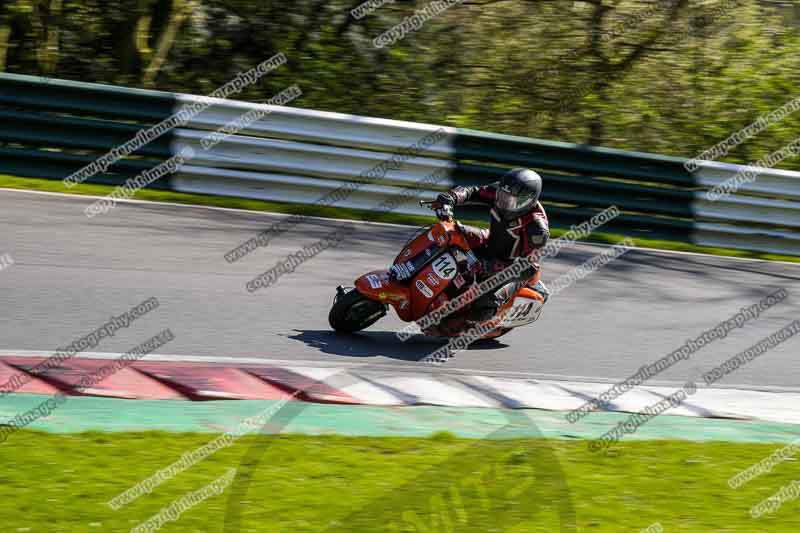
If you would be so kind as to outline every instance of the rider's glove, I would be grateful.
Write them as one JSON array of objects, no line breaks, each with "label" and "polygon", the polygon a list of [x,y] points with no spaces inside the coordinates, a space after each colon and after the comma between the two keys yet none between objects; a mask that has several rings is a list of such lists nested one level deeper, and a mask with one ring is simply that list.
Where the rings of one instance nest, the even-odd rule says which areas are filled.
[{"label": "rider's glove", "polygon": [[514,262],[522,267],[522,271],[520,275],[520,279],[532,278],[536,274],[540,268],[539,262],[534,262],[532,258],[516,258]]}]

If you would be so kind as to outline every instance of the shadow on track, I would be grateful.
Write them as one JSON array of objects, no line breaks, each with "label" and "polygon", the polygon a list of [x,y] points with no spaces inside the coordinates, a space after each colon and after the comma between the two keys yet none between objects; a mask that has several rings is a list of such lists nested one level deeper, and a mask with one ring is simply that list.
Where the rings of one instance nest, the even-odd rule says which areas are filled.
[{"label": "shadow on track", "polygon": [[[405,342],[398,339],[395,332],[379,331],[362,332],[357,334],[338,334],[330,330],[293,330],[298,333],[287,337],[303,342],[308,346],[328,354],[347,357],[362,358],[379,356],[411,362],[417,362],[447,343],[443,340],[417,335]],[[505,348],[509,346],[501,341],[489,340],[481,340],[472,344],[467,350],[489,350]]]}]

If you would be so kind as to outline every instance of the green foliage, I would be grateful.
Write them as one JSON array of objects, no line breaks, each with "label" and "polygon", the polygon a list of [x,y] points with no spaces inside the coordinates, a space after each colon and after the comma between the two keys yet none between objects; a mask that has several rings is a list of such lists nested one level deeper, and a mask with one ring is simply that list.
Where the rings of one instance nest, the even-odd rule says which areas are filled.
[{"label": "green foliage", "polygon": [[[167,26],[186,4],[189,14],[182,21],[175,41],[164,45],[167,59],[157,72],[154,88],[204,95],[279,51],[291,61],[236,97],[260,102],[296,82],[305,93],[293,106],[433,123],[498,132],[691,157],[721,141],[758,118],[799,96],[795,89],[800,81],[800,9],[786,3],[757,0],[712,0],[702,3],[686,0],[564,0],[549,2],[522,0],[483,1],[455,5],[393,45],[377,50],[371,41],[428,2],[390,2],[358,21],[348,15],[359,1],[146,0],[12,0],[0,7],[0,25],[9,28],[6,71],[143,87],[145,70],[150,64]],[[791,142],[800,130],[799,111],[732,150],[723,160],[742,163],[753,162]],[[785,168],[800,168],[797,157],[780,164]],[[48,67],[46,49],[55,56],[54,66]]]}]

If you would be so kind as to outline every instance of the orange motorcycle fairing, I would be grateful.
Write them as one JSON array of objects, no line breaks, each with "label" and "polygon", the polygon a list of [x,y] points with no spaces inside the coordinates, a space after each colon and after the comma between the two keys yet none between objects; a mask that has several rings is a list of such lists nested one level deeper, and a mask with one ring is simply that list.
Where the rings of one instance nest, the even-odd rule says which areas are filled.
[{"label": "orange motorcycle fairing", "polygon": [[420,318],[434,308],[441,304],[439,297],[444,298],[443,294],[449,281],[438,277],[435,273],[431,263],[425,267],[415,276],[410,285],[412,314],[415,320]]},{"label": "orange motorcycle fairing", "polygon": [[515,295],[519,297],[524,297],[542,302],[545,301],[544,297],[537,291],[529,287],[524,287]]},{"label": "orange motorcycle fairing", "polygon": [[412,309],[409,297],[409,287],[390,279],[389,270],[376,270],[362,276],[355,281],[355,287],[361,294],[375,301],[391,305],[394,307],[399,317],[405,321],[410,321],[414,319],[411,317]]},{"label": "orange motorcycle fairing", "polygon": [[449,223],[441,221],[427,228],[423,229],[409,242],[395,259],[394,264],[402,263],[422,253],[432,245],[439,247],[446,245],[450,238],[448,234],[449,227],[444,225]]},{"label": "orange motorcycle fairing", "polygon": [[454,246],[458,247],[465,251],[471,250],[465,236],[458,229],[454,222],[446,221],[440,221],[431,226],[420,231],[418,235],[408,242],[401,252],[395,259],[394,264],[402,263],[417,256],[433,245],[437,247]]},{"label": "orange motorcycle fairing", "polygon": [[[456,223],[449,221],[441,221],[420,231],[415,237],[410,240],[395,260],[395,265],[406,263],[408,270],[415,270],[416,274],[408,283],[408,294],[410,298],[411,310],[409,314],[399,316],[404,320],[418,320],[431,310],[441,304],[440,298],[444,298],[443,294],[454,275],[440,277],[435,271],[434,265],[444,260],[450,267],[455,267],[455,261],[451,252],[453,248],[459,248],[465,252],[471,251],[469,245]],[[425,262],[431,257],[431,262],[420,269],[414,267],[412,263],[420,264],[420,259]],[[434,260],[434,254],[439,258]],[[455,269],[447,272],[457,272]]]}]

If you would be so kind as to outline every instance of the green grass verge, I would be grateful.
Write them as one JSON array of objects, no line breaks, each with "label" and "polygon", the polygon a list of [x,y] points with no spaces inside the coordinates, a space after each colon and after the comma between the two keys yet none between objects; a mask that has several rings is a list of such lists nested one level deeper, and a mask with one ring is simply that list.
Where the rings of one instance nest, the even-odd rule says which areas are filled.
[{"label": "green grass verge", "polygon": [[[637,532],[658,521],[665,531],[795,532],[800,530],[797,502],[787,502],[774,513],[754,521],[748,509],[797,477],[797,467],[787,462],[736,490],[727,487],[727,478],[773,453],[776,445],[661,441],[622,442],[611,455],[591,454],[583,441],[508,440],[461,440],[443,433],[429,438],[360,438],[329,436],[245,437],[205,459],[115,512],[105,502],[213,439],[207,434],[134,433],[58,435],[22,430],[0,445],[0,513],[4,531],[88,532],[127,532],[188,493],[203,488],[235,466],[239,477],[221,493],[184,511],[177,521],[165,525],[163,532],[221,532],[229,496],[242,514],[240,532],[492,531],[559,532],[561,515],[578,525],[565,531]],[[245,454],[257,440],[265,447],[258,463]],[[241,475],[253,474],[247,490]]]},{"label": "green grass verge", "polygon": [[[333,207],[324,207],[228,197],[146,189],[140,189],[135,194],[135,198],[143,200],[159,201],[240,209],[343,219],[392,223],[419,226],[431,223],[432,217],[391,213],[379,213],[367,210]],[[637,247],[676,251],[681,251],[723,256],[800,263],[800,257],[711,247],[671,241],[635,238],[634,242]],[[19,189],[67,193],[81,195],[105,195],[114,190],[113,186],[93,184],[81,184],[69,189],[59,180],[51,180],[0,175],[0,187]],[[615,244],[625,239],[624,235],[595,232],[584,240],[591,242]],[[462,219],[462,222],[480,227],[488,227],[488,222],[484,220]],[[566,233],[565,229],[553,228],[551,232],[553,237],[558,237]]]}]

